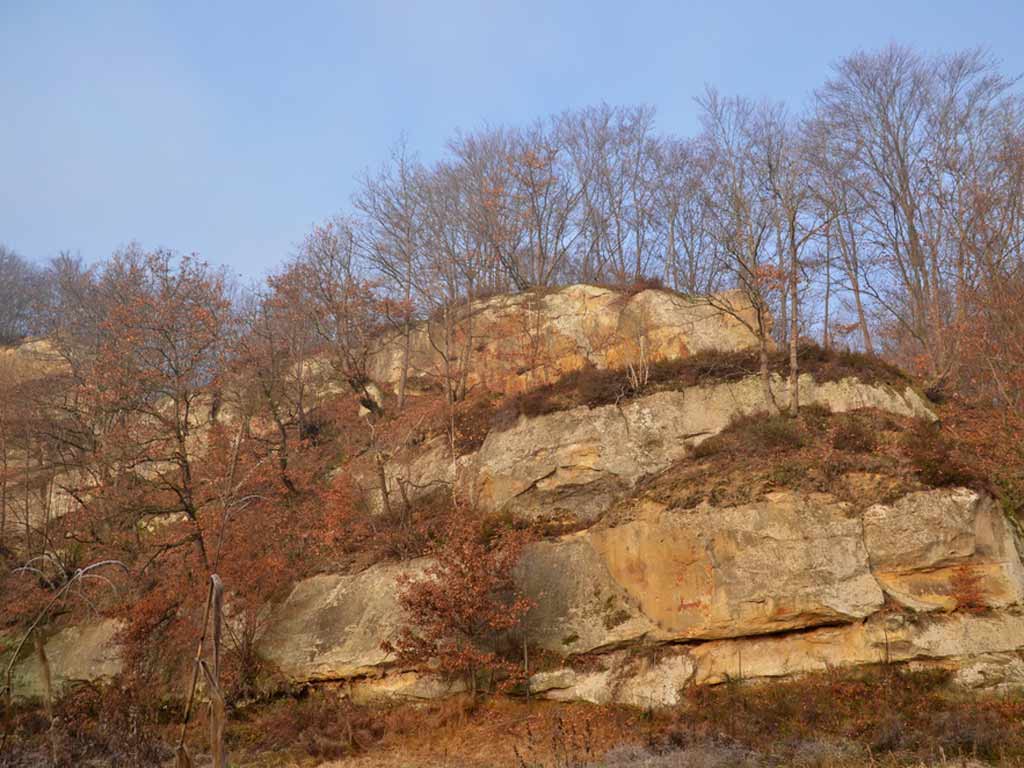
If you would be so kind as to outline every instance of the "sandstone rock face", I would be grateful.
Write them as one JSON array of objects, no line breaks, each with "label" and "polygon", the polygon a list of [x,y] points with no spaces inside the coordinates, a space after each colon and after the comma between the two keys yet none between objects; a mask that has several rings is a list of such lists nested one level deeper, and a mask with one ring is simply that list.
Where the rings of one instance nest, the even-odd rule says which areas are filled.
[{"label": "sandstone rock face", "polygon": [[[693,447],[725,428],[736,417],[765,410],[760,381],[755,376],[736,382],[657,393],[616,405],[593,408],[583,407],[532,418],[522,418],[509,430],[490,432],[475,457],[467,463],[466,481],[480,506],[487,510],[509,509],[525,516],[571,515],[586,520],[595,520],[642,477],[658,473],[691,454]],[[818,383],[805,374],[800,381],[803,402],[825,405],[837,413],[869,406],[903,416],[935,418],[920,396],[908,387],[903,393],[881,385],[869,385],[850,379],[837,382]],[[781,403],[788,399],[787,382],[775,375],[772,387]],[[433,474],[441,475],[441,466]]]},{"label": "sandstone rock face", "polygon": [[[43,647],[50,668],[52,685],[55,694],[74,681],[93,681],[113,677],[121,671],[121,661],[115,639],[120,626],[115,620],[102,620],[91,623],[68,627],[47,639]],[[22,652],[26,655],[14,667],[12,681],[14,696],[22,698],[41,698],[44,694],[44,679],[39,660],[29,641],[29,649]]]},{"label": "sandstone rock face", "polygon": [[[1021,602],[1021,563],[1013,534],[990,499],[965,489],[927,491],[908,495],[889,508],[871,507],[862,517],[827,494],[773,493],[762,501],[734,507],[673,510],[646,501],[637,519],[612,527],[597,527],[555,543],[538,544],[524,559],[522,589],[537,596],[537,606],[528,618],[528,630],[538,643],[550,651],[580,653],[619,647],[639,640],[684,641],[750,636],[863,620],[883,607],[884,591],[911,610],[957,609],[957,591],[964,592],[963,573],[971,575],[971,609],[1016,605]],[[933,546],[914,551],[908,536],[929,543],[930,527],[940,517],[946,522],[936,538],[940,562]],[[944,540],[956,542],[956,548],[941,545]]]},{"label": "sandstone rock face", "polygon": [[527,636],[540,646],[557,654],[581,653],[593,650],[619,647],[657,633],[659,628],[652,618],[643,613],[629,593],[611,574],[606,561],[594,546],[592,538],[585,532],[557,542],[540,542],[527,550],[517,570],[517,582],[522,592],[533,597],[537,604],[524,621]]},{"label": "sandstone rock face", "polygon": [[[555,291],[500,296],[476,302],[451,322],[449,362],[457,357],[456,365],[468,364],[468,385],[504,393],[518,392],[547,383],[591,363],[602,368],[622,367],[639,359],[642,349],[649,360],[677,359],[708,348],[726,351],[754,348],[757,339],[740,320],[717,308],[726,303],[755,327],[749,305],[738,292],[719,295],[712,300],[688,298],[660,290],[645,290],[632,295],[590,285],[573,285]],[[443,319],[417,325],[410,340],[410,380],[413,385],[435,383],[446,375],[442,353],[446,333]],[[391,339],[371,358],[369,372],[373,380],[396,386],[401,377],[405,339]]]},{"label": "sandstone rock face", "polygon": [[425,563],[375,566],[355,575],[318,575],[300,582],[285,601],[276,608],[260,649],[264,658],[293,680],[306,681],[346,679],[371,674],[388,663],[389,657],[380,646],[384,640],[392,639],[402,625],[403,613],[398,602],[400,576],[420,574]]},{"label": "sandstone rock face", "polygon": [[0,370],[21,380],[30,380],[56,374],[66,373],[70,370],[67,361],[50,341],[43,339],[32,339],[12,347],[0,347]]},{"label": "sandstone rock face", "polygon": [[[598,664],[583,672],[568,667],[536,675],[530,682],[534,693],[548,697],[649,706],[675,703],[685,685],[718,683],[728,678],[772,678],[837,667],[890,661],[953,667],[964,682],[974,685],[1024,683],[1024,608],[1020,605],[1021,565],[1014,534],[989,498],[965,489],[941,489],[910,494],[887,507],[875,506],[862,513],[828,495],[778,491],[755,503],[723,508],[672,509],[647,501],[629,522],[591,529],[530,546],[516,571],[520,589],[537,602],[524,624],[528,638],[544,650],[564,657],[588,653]],[[401,623],[395,596],[399,566],[383,566],[352,576],[319,576],[299,584],[276,615],[264,652],[295,680],[353,679],[351,694],[362,701],[386,697],[425,698],[451,691],[445,682],[392,668],[378,645]],[[958,603],[958,573],[974,573],[972,604]],[[904,608],[883,610],[886,593]]]},{"label": "sandstone rock face", "polygon": [[601,668],[584,672],[567,669],[535,674],[529,681],[531,693],[553,700],[568,701],[585,701],[597,704],[615,703],[643,708],[678,705],[686,688],[694,678],[696,669],[693,659],[685,652],[674,650],[661,652],[649,650],[637,653],[619,652],[610,654],[601,660]]},{"label": "sandstone rock face", "polygon": [[946,667],[955,670],[957,679],[968,686],[1024,685],[1024,665],[1020,653],[1024,616],[1017,610],[991,616],[952,614],[907,619],[901,616],[877,616],[860,623],[789,634],[715,641],[691,645],[612,652],[600,658],[599,667],[581,673],[570,668],[535,674],[529,683],[534,694],[556,700],[582,700],[600,704],[617,703],[643,707],[675,706],[686,687],[738,680],[781,678],[840,667],[891,662],[923,667]]},{"label": "sandstone rock face", "polygon": [[580,653],[621,646],[627,640],[678,641],[754,635],[862,619],[882,607],[883,593],[870,571],[860,522],[845,505],[823,494],[808,496],[778,492],[763,502],[723,509],[671,510],[649,503],[639,519],[615,527],[592,530],[549,547],[543,556],[532,553],[524,568],[524,588],[536,591],[538,604],[528,619],[528,630],[541,646],[553,651]]},{"label": "sandstone rock face", "polygon": [[870,572],[860,522],[844,505],[823,494],[806,496],[780,491],[761,502],[723,509],[709,508],[690,511],[658,511],[654,504],[644,519],[593,532],[591,540],[616,583],[623,587],[640,610],[660,628],[660,635],[676,640],[751,635],[863,618],[882,605],[882,593]]},{"label": "sandstone rock face", "polygon": [[1012,533],[1002,512],[992,500],[964,489],[949,492],[936,491],[909,495],[889,506],[875,505],[864,514],[864,533],[871,556],[872,571],[887,594],[900,604],[918,611],[956,609],[962,602],[973,608],[1014,606],[1024,600],[1024,576]]},{"label": "sandstone rock face", "polygon": [[[401,482],[410,497],[454,483],[485,511],[506,510],[525,517],[573,517],[585,521],[595,521],[643,477],[656,474],[690,455],[697,445],[724,429],[734,418],[765,410],[761,384],[756,376],[735,382],[659,392],[615,405],[576,408],[531,418],[522,417],[508,429],[490,431],[479,450],[451,461],[446,442],[438,438],[410,455],[399,457],[388,466],[389,492],[398,497]],[[901,392],[884,385],[868,385],[854,379],[819,383],[807,374],[800,377],[802,402],[822,404],[837,413],[869,407],[900,415],[935,420],[935,416],[921,397],[910,387]],[[788,400],[788,381],[773,375],[772,386],[779,402]],[[380,508],[379,491],[372,490],[370,501]],[[378,486],[376,478],[368,478],[365,485],[374,490]]]},{"label": "sandstone rock face", "polygon": [[[520,589],[537,603],[524,624],[528,639],[547,652],[566,658],[586,653],[591,660],[583,671],[570,666],[536,674],[529,685],[537,696],[649,707],[675,704],[685,687],[734,679],[765,679],[885,661],[951,668],[962,683],[974,686],[1024,685],[1024,606],[1021,599],[1022,567],[1014,532],[990,498],[963,488],[923,491],[860,512],[826,494],[775,492],[754,503],[720,508],[675,509],[645,500],[632,519],[537,543],[527,550],[516,572]],[[437,698],[461,690],[461,684],[399,667],[380,647],[405,623],[398,600],[402,575],[421,576],[429,561],[374,566],[356,575],[319,575],[301,582],[274,612],[260,649],[264,657],[294,682],[348,681],[345,691],[356,701]],[[119,663],[111,645],[116,625],[109,623],[68,629],[51,638],[46,647],[56,682],[115,674]],[[41,678],[33,656],[17,666],[16,685],[23,695],[39,695]]]}]

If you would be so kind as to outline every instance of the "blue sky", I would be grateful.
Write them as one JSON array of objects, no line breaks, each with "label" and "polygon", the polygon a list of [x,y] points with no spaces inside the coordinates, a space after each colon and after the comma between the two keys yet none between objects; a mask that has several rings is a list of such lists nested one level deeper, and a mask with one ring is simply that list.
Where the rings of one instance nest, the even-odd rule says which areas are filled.
[{"label": "blue sky", "polygon": [[130,241],[198,254],[248,277],[260,276],[281,262],[313,223],[348,206],[356,175],[380,164],[401,134],[425,161],[438,157],[454,132],[487,124],[519,124],[563,109],[598,103],[654,105],[661,130],[690,135],[698,125],[693,98],[709,83],[726,92],[803,104],[836,59],[855,50],[900,41],[930,53],[984,45],[1011,75],[1024,74],[1024,1],[725,2],[341,2],[66,2],[0,0],[0,241],[31,259],[46,260],[65,248],[96,261]]}]

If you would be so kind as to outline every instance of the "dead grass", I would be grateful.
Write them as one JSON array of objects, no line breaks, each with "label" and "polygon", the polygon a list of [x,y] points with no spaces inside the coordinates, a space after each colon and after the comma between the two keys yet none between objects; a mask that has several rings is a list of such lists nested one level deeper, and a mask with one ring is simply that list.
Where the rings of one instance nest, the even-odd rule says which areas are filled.
[{"label": "dead grass", "polygon": [[[523,765],[581,765],[582,760],[596,759],[616,745],[630,740],[639,718],[636,712],[616,708],[499,698],[470,700],[465,698],[411,705],[354,708],[328,695],[310,694],[311,704],[279,702],[270,710],[255,712],[241,730],[236,728],[235,753],[246,755],[247,765],[320,765],[319,755],[310,754],[309,747],[320,753],[329,740],[337,754],[334,765],[350,768],[361,766],[450,766],[454,768],[512,767]],[[356,735],[350,747],[346,734],[351,719]]]},{"label": "dead grass", "polygon": [[369,708],[357,714],[345,704],[325,698],[315,704],[316,711],[270,715],[270,722],[285,723],[285,727],[269,725],[265,714],[255,714],[237,740],[236,752],[248,734],[272,734],[269,740],[248,744],[249,754],[274,758],[265,765],[281,765],[285,756],[301,761],[309,745],[322,743],[329,737],[346,744],[350,717],[364,731],[336,768],[419,766],[538,768],[673,768],[690,765],[705,768],[899,766],[979,760],[999,766],[1024,766],[1024,700],[1018,697],[979,695],[951,687],[944,671],[912,671],[893,665],[859,670],[811,675],[796,680],[755,685],[738,682],[691,689],[680,707],[654,711],[589,705],[493,698],[474,702],[464,699],[413,706]]},{"label": "dead grass", "polygon": [[[625,768],[830,766],[837,768],[974,764],[970,760],[998,766],[1024,766],[1024,700],[1019,696],[982,694],[951,687],[946,671],[914,671],[898,666],[881,666],[853,671],[832,671],[788,681],[749,684],[739,681],[688,690],[680,706],[656,711],[499,697],[474,699],[463,697],[418,705],[356,706],[343,699],[344,687],[325,687],[231,711],[227,731],[232,765],[358,768],[485,768]],[[174,728],[160,707],[96,690],[58,703],[64,737],[75,742],[62,765],[151,766],[166,759]],[[0,760],[4,768],[40,765],[48,748],[45,718],[24,707],[6,714],[14,736]],[[190,749],[201,756],[207,748],[202,721],[193,730]]]},{"label": "dead grass", "polygon": [[1018,697],[977,695],[948,685],[949,674],[943,671],[912,671],[899,667],[882,666],[853,672],[832,672],[774,684],[746,685],[737,682],[691,690],[688,703],[680,712],[670,714],[664,732],[667,742],[684,744],[696,737],[723,735],[730,741],[772,759],[768,764],[801,765],[862,765],[881,757],[906,763],[972,758],[998,765],[1024,765],[1024,700]]}]

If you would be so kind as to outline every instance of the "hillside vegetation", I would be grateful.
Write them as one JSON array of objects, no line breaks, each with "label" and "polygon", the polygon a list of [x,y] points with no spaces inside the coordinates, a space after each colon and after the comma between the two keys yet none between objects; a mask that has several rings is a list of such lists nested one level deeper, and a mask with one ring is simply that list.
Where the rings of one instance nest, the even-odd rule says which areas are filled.
[{"label": "hillside vegetation", "polygon": [[519,127],[460,134],[444,158],[428,166],[401,152],[361,181],[350,210],[314,227],[283,266],[250,291],[198,257],[132,245],[91,266],[64,254],[43,268],[0,248],[0,667],[0,765],[158,764],[188,750],[223,766],[222,747],[259,765],[347,758],[401,765],[403,753],[480,765],[857,765],[976,759],[1018,766],[1024,757],[1016,689],[1024,684],[1024,570],[1018,546],[1024,503],[1024,204],[1024,108],[1015,83],[980,51],[932,56],[893,46],[839,60],[806,114],[706,92],[699,135],[687,139],[656,131],[651,110],[600,105]]}]

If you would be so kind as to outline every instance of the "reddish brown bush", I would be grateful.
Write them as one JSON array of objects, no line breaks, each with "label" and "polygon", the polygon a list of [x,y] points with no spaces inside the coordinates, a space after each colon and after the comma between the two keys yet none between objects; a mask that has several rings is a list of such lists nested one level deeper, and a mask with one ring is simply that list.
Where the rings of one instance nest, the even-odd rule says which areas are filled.
[{"label": "reddish brown bush", "polygon": [[388,640],[382,645],[406,664],[436,662],[440,673],[451,678],[461,678],[474,693],[482,682],[488,690],[496,678],[503,678],[503,686],[512,682],[519,676],[519,666],[504,659],[497,648],[502,637],[516,628],[533,603],[517,592],[513,579],[513,571],[526,540],[524,531],[504,528],[486,537],[482,521],[469,510],[457,509],[443,539],[434,550],[435,564],[429,567],[422,578],[406,578],[400,600],[411,621],[394,642]]}]

